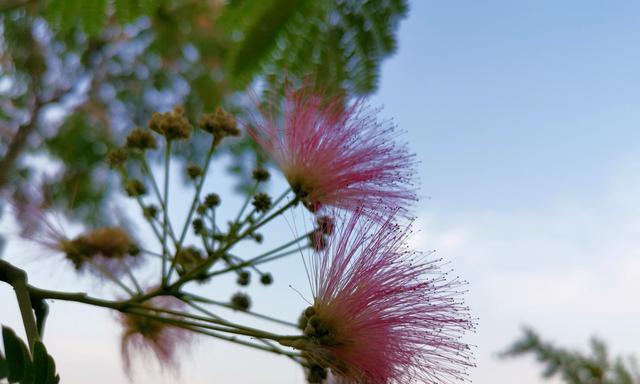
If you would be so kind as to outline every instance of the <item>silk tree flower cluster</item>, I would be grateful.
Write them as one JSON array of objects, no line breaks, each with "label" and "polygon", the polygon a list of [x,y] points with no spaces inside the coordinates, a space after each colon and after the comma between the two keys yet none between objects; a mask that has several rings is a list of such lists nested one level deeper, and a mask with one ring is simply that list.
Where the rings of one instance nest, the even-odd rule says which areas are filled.
[{"label": "silk tree flower cluster", "polygon": [[294,341],[288,344],[306,352],[310,365],[309,376],[310,382],[320,382],[329,375],[340,383],[406,383],[415,382],[442,383],[466,378],[465,368],[472,365],[468,346],[459,340],[473,324],[457,291],[463,283],[457,279],[450,280],[439,269],[442,260],[423,260],[406,246],[406,241],[411,229],[394,224],[392,216],[378,226],[366,218],[361,210],[356,210],[351,216],[345,217],[340,231],[329,246],[320,254],[308,258],[314,302],[302,313],[299,324],[307,339]]},{"label": "silk tree flower cluster", "polygon": [[249,133],[280,167],[296,195],[310,211],[315,212],[327,206],[350,210],[361,209],[365,215],[376,218],[404,207],[416,198],[410,186],[413,174],[412,166],[413,158],[406,149],[394,143],[394,126],[388,122],[378,122],[374,112],[361,100],[349,104],[341,97],[329,98],[316,94],[310,89],[304,88],[300,90],[288,90],[285,100],[284,111],[281,115],[263,108],[261,118],[256,118],[249,127]]},{"label": "silk tree flower cluster", "polygon": [[[447,383],[467,380],[466,369],[474,364],[469,347],[462,339],[475,325],[462,299],[463,282],[440,270],[443,262],[409,250],[406,241],[411,232],[409,208],[416,198],[413,176],[414,155],[396,141],[395,127],[388,121],[379,121],[363,100],[350,101],[339,95],[327,95],[307,87],[287,90],[283,108],[267,107],[241,124],[221,107],[192,123],[182,108],[152,115],[146,128],[133,128],[122,146],[112,149],[105,160],[121,179],[123,194],[131,199],[154,235],[154,242],[136,237],[138,231],[113,221],[68,237],[41,211],[21,202],[16,208],[40,229],[25,231],[27,236],[59,254],[78,272],[90,271],[102,277],[104,285],[118,290],[110,299],[29,287],[33,300],[57,299],[98,306],[116,311],[121,328],[123,367],[133,377],[133,361],[144,362],[138,356],[153,356],[165,367],[177,367],[182,353],[197,334],[281,355],[301,365],[309,383],[409,384],[414,382]],[[290,187],[275,198],[265,188],[271,176],[268,169],[257,167],[253,173],[253,185],[234,218],[220,218],[221,196],[205,184],[214,156],[222,143],[246,132],[282,172]],[[297,322],[252,311],[251,287],[256,281],[266,288],[276,282],[272,274],[263,269],[266,263],[301,254],[313,297]],[[268,224],[297,209],[310,212],[304,216],[313,218],[311,229],[285,243],[250,256],[236,252],[237,244],[251,242],[261,248]],[[202,163],[177,166],[172,155],[185,140],[209,141],[209,149]],[[217,298],[205,288],[213,278],[234,275],[239,290],[226,300]],[[286,335],[225,319],[225,311],[291,328]],[[170,197],[169,180],[180,171],[193,191],[193,199],[186,203]],[[184,221],[179,223],[168,213],[174,205],[184,208]],[[158,281],[143,284],[140,275],[148,276],[153,267]],[[161,157],[160,166],[148,159]]]}]

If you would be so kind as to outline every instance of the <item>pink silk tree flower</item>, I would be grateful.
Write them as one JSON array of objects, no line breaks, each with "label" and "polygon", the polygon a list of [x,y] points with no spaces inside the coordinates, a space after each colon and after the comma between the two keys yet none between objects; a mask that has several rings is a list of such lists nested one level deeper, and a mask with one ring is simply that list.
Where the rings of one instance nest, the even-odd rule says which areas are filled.
[{"label": "pink silk tree flower", "polygon": [[[124,313],[120,315],[120,321],[123,326],[123,333],[121,339],[121,350],[124,370],[130,377],[132,372],[132,364],[134,356],[146,357],[150,355],[155,357],[162,368],[177,370],[179,366],[179,357],[178,350],[187,346],[192,340],[192,332],[155,319],[134,314]],[[184,310],[185,304],[177,298],[169,296],[157,296],[144,303],[150,307],[174,311]],[[158,316],[163,313],[157,312]]]},{"label": "pink silk tree flower", "polygon": [[470,348],[461,339],[465,332],[472,330],[475,325],[461,299],[459,289],[464,283],[456,278],[450,279],[440,270],[441,260],[424,261],[407,248],[406,241],[411,229],[393,223],[391,218],[383,223],[374,223],[357,210],[344,223],[321,254],[309,258],[309,271],[314,299],[313,304],[304,311],[299,324],[304,331],[305,339],[281,343],[302,350],[309,364],[307,371],[309,381],[313,383],[325,382],[350,384],[425,383],[449,383],[467,378],[466,369],[474,364]]},{"label": "pink silk tree flower", "polygon": [[307,86],[299,90],[286,90],[283,115],[279,120],[274,113],[262,109],[261,116],[248,125],[248,131],[254,139],[270,156],[280,168],[297,196],[310,211],[315,212],[324,207],[329,206],[352,211],[360,207],[368,217],[378,218],[386,211],[405,206],[414,201],[415,197],[411,183],[414,159],[405,147],[395,144],[395,126],[388,121],[381,122],[376,119],[376,111],[368,109],[363,100],[347,103],[341,95],[332,96],[316,93]]},{"label": "pink silk tree flower", "polygon": [[23,195],[21,199],[13,198],[12,207],[16,218],[21,226],[20,237],[38,244],[48,250],[64,254],[65,259],[69,261],[78,272],[89,271],[98,275],[107,274],[115,279],[125,274],[131,268],[140,265],[143,261],[137,244],[128,230],[118,226],[104,226],[88,230],[72,238],[66,236],[60,222],[56,216],[56,212],[43,206],[34,199]]},{"label": "pink silk tree flower", "polygon": [[77,272],[89,271],[97,275],[106,274],[114,279],[126,274],[127,270],[140,264],[142,260],[138,246],[126,230],[120,227],[99,227],[85,232],[71,239],[65,236],[62,231],[48,221],[44,214],[41,228],[36,231],[22,234],[23,238],[34,241],[47,249],[64,254],[65,258],[71,263]]}]

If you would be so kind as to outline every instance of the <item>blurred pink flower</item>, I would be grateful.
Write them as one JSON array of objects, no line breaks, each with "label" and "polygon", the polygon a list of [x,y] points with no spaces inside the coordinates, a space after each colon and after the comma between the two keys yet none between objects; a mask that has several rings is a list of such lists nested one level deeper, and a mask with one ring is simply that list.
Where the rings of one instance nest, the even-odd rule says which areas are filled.
[{"label": "blurred pink flower", "polygon": [[410,230],[392,223],[391,219],[379,225],[363,217],[361,211],[356,211],[338,231],[322,254],[310,258],[310,272],[314,302],[303,314],[300,325],[308,339],[290,344],[304,351],[311,363],[329,371],[317,376],[318,371],[311,369],[317,382],[328,374],[330,383],[407,383],[412,382],[449,383],[466,377],[466,368],[473,365],[470,349],[460,338],[475,326],[460,297],[461,292],[457,289],[465,283],[457,279],[448,279],[446,274],[440,271],[441,260],[421,261],[405,246]]},{"label": "blurred pink flower", "polygon": [[403,207],[416,199],[411,184],[414,158],[405,147],[396,145],[394,127],[389,121],[376,121],[376,111],[368,109],[362,100],[347,104],[341,95],[324,95],[314,92],[308,86],[298,90],[286,90],[282,122],[278,121],[275,113],[263,109],[260,117],[249,124],[249,133],[280,167],[293,190],[310,211],[315,212],[325,206],[331,206],[351,211],[362,206],[366,215],[377,218],[387,210]]},{"label": "blurred pink flower", "polygon": [[[123,330],[121,341],[121,349],[124,369],[127,374],[131,375],[134,356],[146,357],[152,355],[157,359],[161,367],[175,370],[179,369],[179,360],[178,349],[186,347],[192,339],[192,332],[185,329],[173,326],[161,321],[138,315],[124,313],[119,315]],[[150,307],[175,311],[185,310],[185,304],[177,298],[169,296],[157,296],[144,303]]]},{"label": "blurred pink flower", "polygon": [[35,242],[49,251],[64,254],[65,259],[69,261],[78,272],[89,271],[99,276],[107,274],[114,278],[118,278],[127,272],[129,268],[139,266],[143,260],[138,246],[128,231],[123,228],[115,226],[98,227],[84,232],[72,238],[66,236],[59,220],[56,220],[56,211],[34,204],[27,204],[20,206],[14,201],[13,206],[16,218],[21,221],[22,228],[20,235],[23,239]]}]

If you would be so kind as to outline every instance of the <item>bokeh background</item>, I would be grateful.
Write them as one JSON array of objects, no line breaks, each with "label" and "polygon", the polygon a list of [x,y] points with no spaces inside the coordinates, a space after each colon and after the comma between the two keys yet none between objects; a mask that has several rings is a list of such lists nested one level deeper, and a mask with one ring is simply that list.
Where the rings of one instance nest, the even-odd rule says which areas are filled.
[{"label": "bokeh background", "polygon": [[[497,384],[557,382],[543,380],[532,358],[502,360],[497,355],[521,335],[521,326],[531,325],[549,339],[570,348],[586,348],[589,336],[598,334],[618,354],[638,354],[640,306],[636,297],[640,289],[640,82],[640,2],[628,0],[452,1],[414,0],[399,27],[397,53],[382,63],[379,87],[370,100],[371,105],[382,106],[381,117],[394,119],[417,156],[421,199],[416,210],[414,246],[449,260],[452,270],[469,282],[466,298],[479,323],[476,332],[468,337],[477,357],[477,367],[470,370],[472,382]],[[119,359],[119,328],[114,316],[104,310],[60,301],[52,305],[45,338],[65,383],[126,383]],[[180,378],[148,368],[139,370],[134,383],[178,382],[201,383],[300,383],[304,377],[300,369],[285,359],[201,337],[189,353],[185,353]],[[60,259],[10,236],[3,256],[27,269],[34,284],[57,289],[104,292],[100,282],[77,278]],[[300,256],[272,264],[275,285],[252,292],[256,310],[294,319],[305,305],[303,297],[310,295]],[[228,218],[242,202],[233,191],[234,180],[226,172],[227,158],[214,163],[209,188],[222,193]],[[275,244],[304,229],[305,217],[301,211],[269,227],[269,242]],[[0,322],[23,332],[12,290],[0,285]],[[230,280],[217,282],[201,292],[224,299],[236,290]],[[190,195],[176,174],[171,193],[178,198]],[[276,195],[286,186],[277,176],[268,189]],[[15,234],[14,222],[4,219],[3,230]],[[173,215],[178,219],[185,213],[175,204]],[[149,236],[141,221],[139,237]]]}]

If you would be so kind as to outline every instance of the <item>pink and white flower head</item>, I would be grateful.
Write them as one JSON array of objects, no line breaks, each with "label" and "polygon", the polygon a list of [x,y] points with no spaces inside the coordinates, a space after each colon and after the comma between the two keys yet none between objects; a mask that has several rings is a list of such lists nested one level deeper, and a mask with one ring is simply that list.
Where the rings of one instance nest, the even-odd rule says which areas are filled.
[{"label": "pink and white flower head", "polygon": [[313,304],[305,310],[300,320],[300,327],[304,329],[305,339],[284,344],[303,350],[310,365],[308,370],[310,382],[350,383],[382,384],[423,382],[428,383],[449,383],[466,378],[466,368],[473,365],[470,349],[461,339],[464,333],[474,328],[474,324],[460,298],[461,292],[457,289],[465,283],[455,279],[448,279],[446,274],[440,271],[441,260],[421,261],[405,246],[410,229],[401,227],[389,220],[379,225],[366,218],[361,210],[356,210],[331,240],[331,244],[320,254],[310,258],[310,273],[314,298]]},{"label": "pink and white flower head", "polygon": [[[178,351],[185,348],[192,341],[192,332],[151,318],[132,314],[120,314],[120,321],[123,326],[123,332],[121,340],[121,349],[124,369],[127,374],[131,376],[133,356],[145,357],[150,355],[156,358],[162,368],[178,370],[180,357]],[[157,296],[146,302],[149,307],[175,311],[181,311],[185,309],[184,303],[175,297],[167,296]]]},{"label": "pink and white flower head", "polygon": [[247,131],[271,157],[281,169],[296,195],[310,211],[315,212],[324,207],[329,206],[352,211],[361,207],[367,216],[378,218],[383,212],[406,206],[416,199],[410,183],[413,172],[414,157],[408,153],[407,148],[394,144],[394,126],[389,121],[381,122],[376,120],[375,111],[368,109],[363,100],[347,103],[342,95],[324,95],[315,92],[307,86],[299,90],[286,90],[282,119],[277,118],[274,112],[262,110],[262,117],[253,120]]}]

